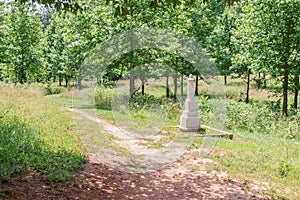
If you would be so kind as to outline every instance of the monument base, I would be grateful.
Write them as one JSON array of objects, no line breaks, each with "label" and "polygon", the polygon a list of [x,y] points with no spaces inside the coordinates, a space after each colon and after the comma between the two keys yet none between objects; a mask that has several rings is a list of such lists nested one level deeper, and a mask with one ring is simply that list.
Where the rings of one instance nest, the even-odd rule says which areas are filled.
[{"label": "monument base", "polygon": [[179,128],[184,131],[188,131],[193,132],[198,131],[200,127],[200,118],[199,116],[191,117],[183,115],[180,118],[180,124]]},{"label": "monument base", "polygon": [[178,126],[179,129],[184,132],[195,132],[202,131],[200,132],[205,131],[208,129],[200,126],[196,128],[188,128],[180,126]]}]

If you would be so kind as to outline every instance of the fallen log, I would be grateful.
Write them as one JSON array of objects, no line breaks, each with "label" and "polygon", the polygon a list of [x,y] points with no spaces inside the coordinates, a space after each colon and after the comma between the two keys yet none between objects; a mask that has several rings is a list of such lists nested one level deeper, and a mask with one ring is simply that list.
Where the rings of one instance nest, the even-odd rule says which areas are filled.
[{"label": "fallen log", "polygon": [[217,131],[215,132],[220,132],[220,134],[197,134],[198,137],[227,137],[232,140],[233,138],[233,134],[219,129],[214,128],[209,126],[203,125],[201,125],[198,130],[200,131],[204,131],[208,129],[208,130]]}]

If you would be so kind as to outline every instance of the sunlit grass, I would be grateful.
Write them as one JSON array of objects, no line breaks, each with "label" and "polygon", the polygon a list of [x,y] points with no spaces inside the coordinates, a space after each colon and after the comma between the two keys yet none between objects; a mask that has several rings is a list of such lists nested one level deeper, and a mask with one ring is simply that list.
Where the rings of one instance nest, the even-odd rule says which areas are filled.
[{"label": "sunlit grass", "polygon": [[63,180],[67,180],[73,177],[73,172],[81,166],[85,160],[84,153],[80,140],[76,136],[76,130],[73,121],[66,115],[55,105],[45,100],[42,93],[37,90],[22,88],[18,88],[10,86],[2,86],[0,90],[0,152],[1,156],[0,179],[6,179],[20,173],[24,173],[30,168],[41,172],[43,177],[48,180],[54,181]]},{"label": "sunlit grass", "polygon": [[278,136],[257,133],[241,132],[235,130],[234,140],[221,139],[217,142],[213,152],[208,156],[212,159],[217,161],[217,164],[212,167],[215,169],[228,172],[230,176],[244,180],[250,180],[259,185],[260,183],[265,182],[268,184],[268,191],[271,195],[295,199],[299,198],[300,172],[299,164],[300,166],[300,148],[299,141],[292,140],[288,140]]},{"label": "sunlit grass", "polygon": [[[299,143],[300,135],[299,126],[300,128],[299,114],[294,114],[288,118],[282,117],[280,111],[280,104],[276,103],[280,97],[272,96],[273,92],[266,90],[258,90],[253,87],[255,83],[252,83],[250,94],[251,101],[248,105],[244,101],[246,89],[242,79],[229,79],[228,85],[224,87],[223,91],[218,88],[214,89],[214,85],[209,86],[204,81],[199,81],[199,88],[200,96],[196,97],[198,104],[201,119],[201,123],[227,131],[234,133],[234,140],[223,139],[215,140],[211,142],[202,138],[194,137],[190,135],[175,136],[174,131],[179,124],[179,119],[181,111],[180,103],[165,99],[165,108],[167,112],[167,117],[163,127],[163,131],[156,134],[165,134],[167,141],[172,141],[186,142],[190,144],[189,148],[193,149],[202,148],[205,144],[212,152],[207,156],[217,162],[211,166],[215,169],[228,172],[231,177],[241,179],[246,183],[250,181],[258,183],[266,182],[268,186],[267,192],[275,197],[295,199],[300,195],[298,189],[300,177],[300,150]],[[137,129],[147,125],[149,116],[144,108],[132,113],[124,113],[125,118],[129,116],[130,120],[136,120]],[[150,93],[157,98],[165,95],[165,87],[163,86],[165,79],[158,83],[146,86],[145,91]],[[116,125],[115,119],[111,110],[98,107],[93,111],[99,118],[103,118]],[[226,92],[227,98],[224,109],[220,103],[218,92]],[[161,148],[166,141],[158,141],[150,143],[152,148]],[[103,94],[112,89],[107,88],[103,88]],[[211,91],[214,91],[214,95],[210,95]]]}]

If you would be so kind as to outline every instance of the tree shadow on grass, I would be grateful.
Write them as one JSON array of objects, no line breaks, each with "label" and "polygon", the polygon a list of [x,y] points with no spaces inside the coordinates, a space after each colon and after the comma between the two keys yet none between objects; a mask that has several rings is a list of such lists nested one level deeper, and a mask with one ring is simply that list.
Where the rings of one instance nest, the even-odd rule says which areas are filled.
[{"label": "tree shadow on grass", "polygon": [[39,171],[44,179],[50,181],[64,181],[72,178],[75,170],[83,166],[85,159],[80,153],[70,151],[63,148],[56,149],[54,150],[42,140],[34,136],[38,134],[37,130],[33,129],[26,124],[19,121],[18,116],[8,118],[4,117],[0,119],[0,183],[14,176],[27,173],[28,169]]}]

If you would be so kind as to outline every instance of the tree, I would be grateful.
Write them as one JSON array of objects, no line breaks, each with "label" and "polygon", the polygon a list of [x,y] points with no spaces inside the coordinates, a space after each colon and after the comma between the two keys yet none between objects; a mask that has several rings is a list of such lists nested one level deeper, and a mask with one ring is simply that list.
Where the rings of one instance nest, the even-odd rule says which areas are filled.
[{"label": "tree", "polygon": [[226,86],[227,82],[227,77],[230,73],[230,68],[232,64],[233,46],[231,39],[232,41],[232,32],[234,28],[235,18],[235,13],[232,13],[233,11],[234,10],[226,9],[223,14],[224,15],[220,16],[219,21],[209,38],[209,46],[207,47],[209,50],[211,57],[214,58],[216,65],[220,72],[224,77],[224,83]]},{"label": "tree", "polygon": [[[296,0],[279,1],[273,0],[256,0],[245,2],[242,6],[242,13],[240,17],[243,22],[243,26],[238,28],[240,33],[245,36],[237,44],[240,46],[245,46],[245,51],[241,52],[240,54],[252,67],[258,71],[265,68],[272,76],[282,77],[282,93],[283,97],[282,110],[283,115],[288,116],[288,93],[289,77],[292,71],[299,71],[299,27],[300,9],[299,11],[300,2]],[[254,50],[252,51],[246,51],[246,47]]]},{"label": "tree", "polygon": [[254,26],[261,31],[258,37],[260,38],[261,46],[264,47],[264,55],[268,63],[268,68],[270,73],[276,73],[276,75],[283,76],[282,85],[283,102],[282,109],[282,113],[287,116],[288,114],[288,84],[291,71],[299,69],[299,42],[300,36],[299,34],[300,2],[296,0],[282,1],[278,2],[274,0],[262,1],[263,0],[258,0],[253,2],[254,11],[260,19],[255,21]]},{"label": "tree", "polygon": [[3,78],[3,73],[6,57],[6,52],[7,46],[6,41],[7,35],[5,26],[6,22],[5,15],[6,12],[5,11],[4,3],[2,2],[0,2],[0,53],[1,51],[0,58],[0,81],[2,81],[4,77]]},{"label": "tree", "polygon": [[44,38],[45,42],[44,49],[43,48],[47,67],[47,73],[46,78],[49,83],[58,80],[60,87],[62,84],[63,79],[67,72],[67,57],[65,52],[67,47],[66,40],[69,35],[67,35],[68,31],[67,25],[62,15],[57,12],[52,15],[50,22],[45,32],[45,36]]},{"label": "tree", "polygon": [[78,12],[82,11],[82,7],[79,4],[77,0],[70,0],[66,1],[62,0],[19,0],[19,2],[25,3],[29,3],[36,2],[40,4],[47,5],[54,5],[54,7],[58,10],[62,10],[74,12]]},{"label": "tree", "polygon": [[8,73],[11,79],[15,83],[23,83],[36,81],[40,81],[40,74],[42,73],[41,64],[41,59],[40,61],[41,53],[40,42],[42,30],[42,25],[40,21],[40,15],[36,11],[34,6],[27,3],[21,4],[23,3],[10,3],[10,11],[8,15],[7,28],[7,33],[8,47],[7,51],[10,64],[8,64]]}]

